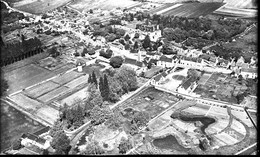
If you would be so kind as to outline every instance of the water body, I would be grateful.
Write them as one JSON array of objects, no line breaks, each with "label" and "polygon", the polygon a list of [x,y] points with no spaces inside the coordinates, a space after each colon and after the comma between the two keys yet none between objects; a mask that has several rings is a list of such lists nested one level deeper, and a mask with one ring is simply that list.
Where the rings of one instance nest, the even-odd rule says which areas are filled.
[{"label": "water body", "polygon": [[180,151],[186,151],[190,149],[184,147],[178,143],[177,139],[172,135],[168,135],[168,136],[162,138],[154,139],[153,141],[153,145],[159,148],[160,149],[170,149]]},{"label": "water body", "polygon": [[206,134],[205,131],[206,128],[211,124],[215,122],[215,119],[213,118],[202,116],[191,117],[191,116],[180,115],[180,120],[188,122],[191,122],[200,121],[203,125],[201,128],[202,133],[205,134]]},{"label": "water body", "polygon": [[0,125],[1,131],[1,151],[5,150],[5,149],[10,147],[12,142],[20,138],[23,133],[30,132],[34,132],[43,127],[45,127],[44,126],[38,123],[38,124],[32,122],[32,119],[31,119],[19,111],[5,103],[1,101],[1,121]]}]

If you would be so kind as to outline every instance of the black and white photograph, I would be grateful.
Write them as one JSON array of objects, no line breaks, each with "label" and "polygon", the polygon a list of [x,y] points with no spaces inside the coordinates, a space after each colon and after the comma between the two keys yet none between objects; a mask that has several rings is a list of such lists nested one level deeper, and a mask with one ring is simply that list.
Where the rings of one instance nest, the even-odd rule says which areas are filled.
[{"label": "black and white photograph", "polygon": [[0,130],[0,155],[6,155],[180,155],[255,155],[259,154],[257,125],[258,121],[258,97],[258,0],[1,0],[1,51],[0,64],[1,68],[0,95],[1,117]]}]

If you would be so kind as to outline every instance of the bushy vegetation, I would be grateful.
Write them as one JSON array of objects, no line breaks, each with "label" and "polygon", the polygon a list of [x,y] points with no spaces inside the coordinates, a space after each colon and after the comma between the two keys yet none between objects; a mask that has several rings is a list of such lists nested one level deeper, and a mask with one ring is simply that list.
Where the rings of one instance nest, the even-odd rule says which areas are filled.
[{"label": "bushy vegetation", "polygon": [[121,66],[123,63],[123,58],[120,56],[115,56],[110,59],[110,64],[113,68],[117,68],[121,67]]}]

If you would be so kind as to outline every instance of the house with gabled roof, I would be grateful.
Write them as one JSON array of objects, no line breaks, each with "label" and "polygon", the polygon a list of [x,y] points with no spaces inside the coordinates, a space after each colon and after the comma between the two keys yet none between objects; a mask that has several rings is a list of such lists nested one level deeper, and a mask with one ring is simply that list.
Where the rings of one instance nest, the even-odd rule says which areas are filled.
[{"label": "house with gabled roof", "polygon": [[125,58],[124,60],[124,64],[125,64],[131,67],[131,69],[132,67],[135,72],[136,70],[137,75],[142,72],[145,72],[147,68],[144,63],[131,58]]},{"label": "house with gabled roof", "polygon": [[169,68],[174,66],[172,58],[169,58],[164,55],[163,54],[157,62],[157,65],[165,68],[165,67]]}]

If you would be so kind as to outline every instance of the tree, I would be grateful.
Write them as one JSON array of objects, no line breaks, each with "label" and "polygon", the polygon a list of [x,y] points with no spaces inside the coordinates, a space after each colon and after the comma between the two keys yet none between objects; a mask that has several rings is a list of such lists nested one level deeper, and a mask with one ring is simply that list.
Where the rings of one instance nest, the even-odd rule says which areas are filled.
[{"label": "tree", "polygon": [[139,38],[140,34],[139,36],[139,33],[135,33],[134,38]]},{"label": "tree", "polygon": [[90,14],[93,14],[93,10],[91,8],[89,11]]},{"label": "tree", "polygon": [[146,35],[145,39],[143,41],[143,48],[146,49],[149,47],[150,47],[151,42],[150,44],[151,41],[149,35]]},{"label": "tree", "polygon": [[124,137],[122,138],[121,139],[119,146],[118,144],[119,153],[124,154],[129,150],[132,148],[133,148],[133,147],[129,139],[125,139]]},{"label": "tree", "polygon": [[103,154],[105,153],[103,149],[100,147],[96,141],[92,141],[88,143],[85,149],[81,154],[86,155],[98,155]]},{"label": "tree", "polygon": [[105,123],[108,127],[109,128],[115,130],[116,130],[121,127],[122,121],[122,116],[119,110],[115,110],[110,118],[108,119],[107,120]]},{"label": "tree", "polygon": [[93,83],[91,75],[91,73],[88,78],[88,83]]},{"label": "tree", "polygon": [[137,87],[137,83],[136,72],[132,69],[126,66],[122,66],[124,67],[121,67],[115,75],[114,78],[118,80],[121,85],[123,92],[126,93],[130,91],[135,90]]},{"label": "tree", "polygon": [[89,88],[88,89],[89,96],[87,100],[85,102],[85,112],[87,113],[91,111],[95,106],[101,106],[103,102],[103,100],[100,92],[96,87],[94,84],[90,84]]},{"label": "tree", "polygon": [[108,48],[105,52],[104,49],[101,49],[100,52],[100,56],[102,56],[108,59],[109,58],[113,55],[113,51],[112,50]]},{"label": "tree", "polygon": [[107,76],[108,75],[104,74],[104,80],[103,87],[104,97],[103,97],[105,101],[108,101],[109,99],[110,91],[108,83]]},{"label": "tree", "polygon": [[123,58],[120,56],[114,56],[116,57],[112,57],[110,60],[110,65],[114,68],[119,68],[123,63]]},{"label": "tree", "polygon": [[99,81],[99,89],[102,97],[104,100],[105,95],[104,97],[104,85],[103,81],[104,83],[102,76],[100,76]]},{"label": "tree", "polygon": [[50,129],[49,135],[53,137],[57,136],[58,133],[62,131],[63,131],[63,124],[62,123],[58,118],[54,123],[53,127]]},{"label": "tree", "polygon": [[133,47],[134,49],[138,49],[139,48],[138,43],[136,40]]},{"label": "tree", "polygon": [[58,133],[54,136],[52,141],[51,142],[51,146],[55,149],[55,153],[58,154],[68,154],[69,151],[71,147],[70,145],[70,141],[69,139],[64,132],[65,131],[62,131]]},{"label": "tree", "polygon": [[127,43],[126,43],[124,48],[126,49],[124,50],[129,50],[130,49],[130,45]]},{"label": "tree", "polygon": [[60,53],[57,49],[56,47],[52,47],[49,51],[49,54],[53,57],[55,58],[60,55]]},{"label": "tree", "polygon": [[84,54],[88,54],[88,49],[86,48],[84,48],[82,52]]},{"label": "tree", "polygon": [[137,124],[138,127],[142,127],[146,125],[149,121],[149,114],[146,112],[142,111],[140,112],[136,112],[133,116],[132,122],[133,124]]},{"label": "tree", "polygon": [[88,54],[90,55],[94,55],[95,54],[95,50],[91,48],[91,49],[88,50]]},{"label": "tree", "polygon": [[6,92],[9,87],[8,82],[7,82],[5,78],[4,80],[4,77],[2,75],[3,73],[1,68],[1,88],[0,97],[1,97],[6,95]]},{"label": "tree", "polygon": [[110,106],[98,107],[100,106],[95,106],[90,112],[91,123],[95,125],[98,125],[104,122],[105,122],[105,120],[110,118],[112,115],[112,113],[109,107]]},{"label": "tree", "polygon": [[127,33],[124,38],[126,42],[127,41],[131,38],[130,37]]},{"label": "tree", "polygon": [[13,144],[12,146],[13,150],[19,150],[21,147],[22,149],[21,140],[22,139],[16,139]]},{"label": "tree", "polygon": [[110,77],[108,78],[110,91],[109,99],[111,102],[115,102],[119,100],[119,99],[123,93],[122,87],[119,81],[118,79],[117,81],[117,79],[113,77]]},{"label": "tree", "polygon": [[92,79],[91,78],[92,82],[96,85],[97,88],[97,84],[98,85],[96,76],[94,70],[92,72],[92,77],[91,75]]}]

